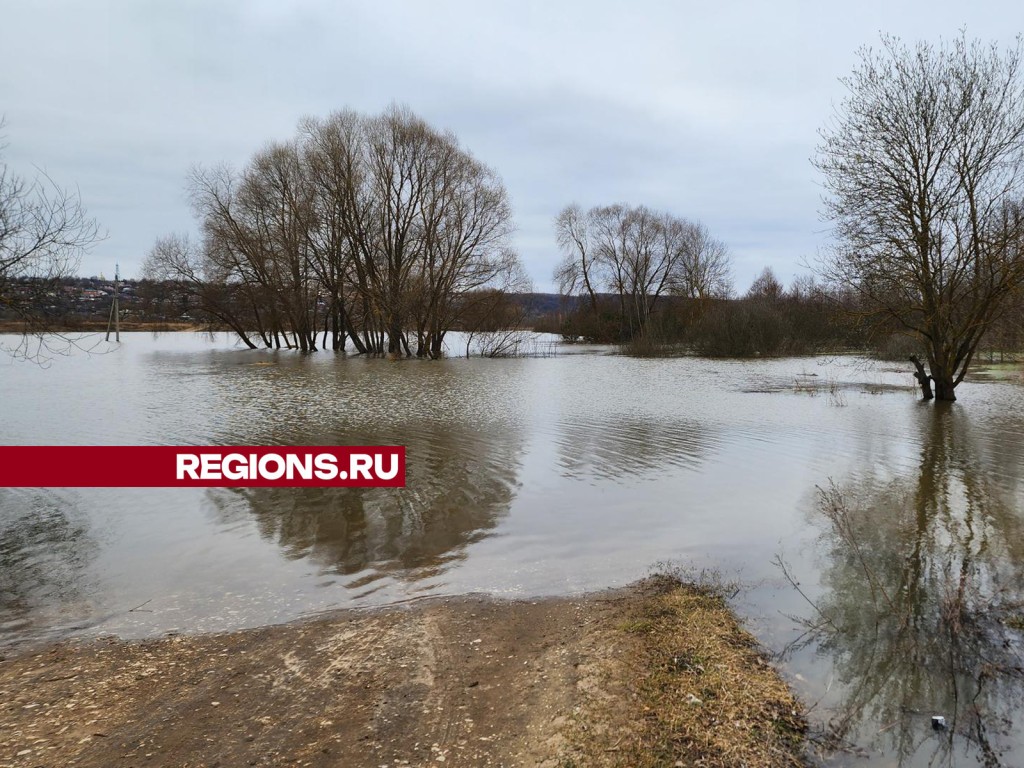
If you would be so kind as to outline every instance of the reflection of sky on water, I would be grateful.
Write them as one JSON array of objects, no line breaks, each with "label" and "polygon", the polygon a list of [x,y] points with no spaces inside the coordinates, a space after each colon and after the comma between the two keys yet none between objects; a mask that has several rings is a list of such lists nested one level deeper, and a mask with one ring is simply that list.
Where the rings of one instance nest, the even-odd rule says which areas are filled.
[{"label": "reflection of sky on water", "polygon": [[[781,554],[809,597],[841,615],[850,630],[792,650],[786,666],[803,697],[848,718],[847,737],[889,755],[925,755],[932,742],[911,750],[892,740],[915,719],[899,720],[902,667],[893,669],[875,702],[865,696],[879,676],[867,662],[866,627],[878,627],[874,648],[905,650],[910,635],[889,638],[892,619],[869,611],[862,579],[817,508],[816,487],[834,484],[857,503],[852,508],[891,589],[901,594],[901,571],[913,551],[912,498],[933,498],[919,555],[931,580],[963,563],[963,518],[970,507],[978,522],[970,581],[990,597],[993,583],[1020,585],[1020,479],[1024,455],[1024,390],[1014,378],[967,383],[950,419],[917,402],[906,370],[857,360],[710,361],[690,358],[646,360],[596,354],[520,360],[384,361],[231,349],[229,343],[184,335],[131,334],[117,353],[62,359],[48,370],[4,364],[0,385],[6,443],[20,444],[406,444],[409,487],[397,490],[247,489],[91,489],[0,494],[0,563],[5,591],[0,616],[9,643],[64,631],[145,636],[170,630],[205,631],[276,622],[335,607],[376,605],[428,595],[479,592],[516,596],[571,593],[628,583],[663,560],[739,573],[753,587],[739,606],[764,642],[779,650],[802,631],[789,616],[806,617],[810,610],[772,562]],[[920,608],[920,634],[935,626],[931,597]],[[871,730],[888,717],[896,723],[878,740]],[[993,712],[1009,700],[994,686]],[[981,743],[964,733],[967,751]],[[915,707],[945,706],[941,698]]]}]

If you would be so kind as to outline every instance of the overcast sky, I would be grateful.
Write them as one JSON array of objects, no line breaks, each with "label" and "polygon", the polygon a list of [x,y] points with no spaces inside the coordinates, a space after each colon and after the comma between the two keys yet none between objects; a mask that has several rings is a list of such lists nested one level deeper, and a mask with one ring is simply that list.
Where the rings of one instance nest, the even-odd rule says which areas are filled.
[{"label": "overcast sky", "polygon": [[811,163],[819,129],[843,95],[837,78],[851,72],[859,45],[877,44],[880,30],[912,40],[955,36],[964,27],[970,36],[1009,44],[1024,28],[1024,4],[947,2],[597,2],[315,2],[311,0],[247,2],[58,2],[4,0],[0,16],[0,114],[6,115],[6,163],[28,176],[39,166],[61,185],[77,186],[86,205],[110,235],[84,259],[80,273],[113,275],[115,261],[132,278],[158,235],[197,229],[184,195],[184,177],[192,164],[242,164],[268,140],[290,137],[302,115],[325,115],[343,106],[374,114],[394,101],[405,104],[437,127],[454,131],[466,148],[500,173],[513,199],[518,228],[514,241],[538,290],[553,290],[551,273],[558,256],[551,222],[565,204],[642,203],[703,222],[729,246],[741,293],[766,264],[787,284],[829,239],[818,215],[821,190]]}]

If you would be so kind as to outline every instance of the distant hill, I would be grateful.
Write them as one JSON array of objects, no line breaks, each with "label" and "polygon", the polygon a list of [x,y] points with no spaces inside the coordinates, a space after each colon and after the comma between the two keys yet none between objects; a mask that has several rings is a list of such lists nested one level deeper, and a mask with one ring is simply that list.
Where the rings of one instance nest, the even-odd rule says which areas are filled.
[{"label": "distant hill", "polygon": [[[558,294],[548,293],[526,293],[514,295],[514,300],[523,307],[528,318],[534,318],[562,311],[572,304],[577,300],[573,297],[563,297]],[[568,305],[563,302],[568,301]]]}]

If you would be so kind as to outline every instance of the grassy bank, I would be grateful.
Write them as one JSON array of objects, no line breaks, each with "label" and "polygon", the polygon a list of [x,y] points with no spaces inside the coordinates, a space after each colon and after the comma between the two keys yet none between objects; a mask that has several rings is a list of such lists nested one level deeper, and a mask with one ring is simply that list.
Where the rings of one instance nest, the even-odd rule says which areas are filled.
[{"label": "grassy bank", "polygon": [[801,708],[748,632],[740,627],[721,594],[714,589],[684,584],[665,575],[647,580],[636,587],[638,597],[625,602],[610,639],[616,649],[604,674],[603,693],[593,698],[585,717],[578,718],[570,734],[571,749],[564,762],[564,766],[628,766],[639,768],[684,765],[715,767],[804,765],[801,755],[805,727]]}]

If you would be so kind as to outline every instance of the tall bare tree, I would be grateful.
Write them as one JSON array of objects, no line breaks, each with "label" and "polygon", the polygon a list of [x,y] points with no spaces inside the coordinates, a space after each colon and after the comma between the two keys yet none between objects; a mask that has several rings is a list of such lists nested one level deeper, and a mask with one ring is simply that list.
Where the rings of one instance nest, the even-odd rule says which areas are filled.
[{"label": "tall bare tree", "polygon": [[497,289],[513,277],[518,265],[518,257],[507,247],[512,228],[511,208],[506,191],[497,175],[471,157],[460,152],[453,137],[446,137],[437,158],[439,162],[426,203],[421,212],[421,228],[423,235],[423,257],[415,272],[422,295],[416,308],[418,356],[441,357],[445,333],[459,323],[460,315],[474,294],[489,288]]},{"label": "tall bare tree", "polygon": [[571,204],[562,210],[556,219],[555,225],[557,242],[563,254],[562,260],[556,268],[554,276],[562,296],[574,296],[585,291],[592,312],[597,313],[597,295],[591,275],[594,271],[593,257],[589,227],[589,215],[583,211],[578,204]]},{"label": "tall bare tree", "polygon": [[1007,52],[960,36],[951,43],[906,45],[897,38],[883,36],[880,50],[861,49],[859,66],[843,82],[849,92],[824,130],[815,161],[829,192],[824,211],[835,226],[838,244],[821,262],[823,274],[842,286],[857,290],[870,312],[889,319],[922,340],[926,361],[912,357],[924,397],[948,401],[956,400],[954,391],[967,372],[981,338],[1007,305],[1007,299],[1024,284],[1024,218],[1020,204],[1024,194],[1024,85],[1020,76],[1021,42]]},{"label": "tall bare tree", "polygon": [[[235,323],[251,322],[250,333],[260,338],[266,347],[280,346],[284,329],[280,311],[274,296],[273,269],[268,260],[268,249],[250,210],[242,201],[243,178],[235,171],[225,166],[209,169],[195,169],[189,177],[189,192],[194,210],[203,228],[202,279],[217,284],[237,296],[231,310],[238,315]],[[174,252],[157,248],[151,252],[152,259],[147,262],[147,275],[158,273],[164,266],[175,267],[175,263],[164,265],[159,262],[160,256]]]},{"label": "tall bare tree", "polygon": [[308,118],[300,122],[300,142],[319,226],[310,231],[313,264],[329,301],[324,324],[330,331],[332,348],[338,350],[344,348],[346,337],[350,338],[359,353],[367,352],[367,346],[353,325],[347,281],[351,275],[359,276],[354,261],[354,235],[351,230],[354,206],[358,204],[357,191],[362,184],[361,121],[357,113],[349,110],[334,113],[326,119]]},{"label": "tall bare tree", "polygon": [[268,276],[268,285],[283,326],[289,330],[293,344],[303,351],[315,350],[320,286],[317,278],[312,251],[313,233],[318,227],[312,186],[308,182],[305,168],[295,142],[271,144],[255,156],[243,174],[238,199],[250,231],[246,233],[247,242],[254,244],[259,249],[258,258]]}]

